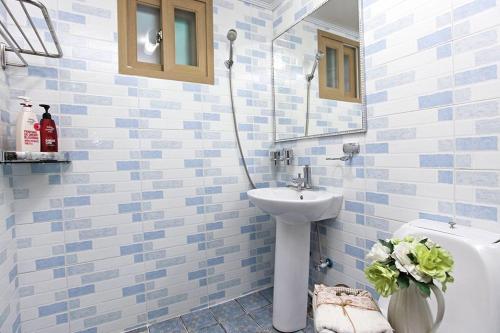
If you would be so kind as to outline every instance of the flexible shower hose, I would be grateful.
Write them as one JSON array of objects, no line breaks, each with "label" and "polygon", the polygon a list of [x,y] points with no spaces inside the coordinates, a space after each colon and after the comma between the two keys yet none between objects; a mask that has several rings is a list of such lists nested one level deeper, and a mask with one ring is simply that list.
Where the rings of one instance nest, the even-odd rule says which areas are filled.
[{"label": "flexible shower hose", "polygon": [[257,188],[252,180],[248,170],[248,168],[242,148],[240,140],[238,127],[237,124],[236,114],[234,102],[232,82],[232,70],[229,66],[228,75],[229,80],[230,98],[232,111],[233,121],[236,138],[237,143],[245,173],[248,179],[250,185],[252,189],[253,189]]}]

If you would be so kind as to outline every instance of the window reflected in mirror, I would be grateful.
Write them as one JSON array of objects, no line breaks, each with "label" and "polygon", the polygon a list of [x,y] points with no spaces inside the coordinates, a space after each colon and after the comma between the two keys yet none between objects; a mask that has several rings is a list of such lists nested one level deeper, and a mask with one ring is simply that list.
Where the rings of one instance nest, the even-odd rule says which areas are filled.
[{"label": "window reflected in mirror", "polygon": [[362,104],[364,87],[361,79],[363,62],[360,58],[360,18],[358,1],[328,0],[315,11],[277,36],[273,41],[273,88],[275,141],[287,141],[310,137],[336,135],[366,131],[366,105]]}]

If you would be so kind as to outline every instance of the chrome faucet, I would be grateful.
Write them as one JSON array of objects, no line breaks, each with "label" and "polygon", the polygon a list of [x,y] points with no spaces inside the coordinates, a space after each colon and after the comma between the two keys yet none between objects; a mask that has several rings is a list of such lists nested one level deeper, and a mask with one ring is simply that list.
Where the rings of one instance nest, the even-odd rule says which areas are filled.
[{"label": "chrome faucet", "polygon": [[297,178],[292,178],[291,182],[293,183],[287,186],[290,187],[296,188],[297,191],[301,192],[304,186],[304,183],[305,179],[303,178],[302,177],[301,173],[299,173]]},{"label": "chrome faucet", "polygon": [[309,165],[305,165],[303,169],[304,178],[300,172],[297,177],[291,180],[292,184],[288,185],[288,187],[292,187],[297,189],[297,191],[301,191],[304,189],[312,189],[311,173],[311,169]]},{"label": "chrome faucet", "polygon": [[304,188],[307,189],[312,189],[312,182],[311,169],[309,165],[305,165],[303,168],[304,178]]}]

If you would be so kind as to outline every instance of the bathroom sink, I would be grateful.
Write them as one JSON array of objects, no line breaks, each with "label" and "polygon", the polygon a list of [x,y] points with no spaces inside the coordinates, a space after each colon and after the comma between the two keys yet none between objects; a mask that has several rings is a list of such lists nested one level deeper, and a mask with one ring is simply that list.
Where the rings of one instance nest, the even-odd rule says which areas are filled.
[{"label": "bathroom sink", "polygon": [[290,188],[264,188],[251,190],[247,192],[250,201],[258,207],[276,218],[276,236],[274,276],[273,315],[273,326],[280,332],[295,332],[306,328],[307,316],[308,284],[311,222],[336,217],[340,211],[343,197],[341,193],[332,193],[324,191],[314,191],[306,190],[300,191]]},{"label": "bathroom sink", "polygon": [[298,191],[292,188],[262,188],[248,191],[247,193],[252,203],[267,213],[279,218],[285,223],[308,223],[315,221],[336,217],[340,210],[342,202],[342,194],[323,191],[314,191],[308,190]]}]

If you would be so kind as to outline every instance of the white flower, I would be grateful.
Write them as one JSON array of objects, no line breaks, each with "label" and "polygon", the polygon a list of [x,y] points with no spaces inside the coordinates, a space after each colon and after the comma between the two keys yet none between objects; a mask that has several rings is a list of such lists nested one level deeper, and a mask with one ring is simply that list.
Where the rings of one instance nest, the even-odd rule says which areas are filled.
[{"label": "white flower", "polygon": [[370,251],[366,256],[366,259],[372,262],[377,261],[382,262],[388,259],[390,255],[390,249],[387,247],[379,243],[375,243],[377,244],[374,244]]},{"label": "white flower", "polygon": [[427,239],[425,245],[430,249],[436,246],[439,247],[439,245],[433,241],[429,239]]},{"label": "white flower", "polygon": [[394,250],[391,256],[395,259],[395,264],[398,270],[404,273],[410,274],[416,280],[420,282],[429,283],[432,279],[427,275],[422,273],[418,270],[416,266],[408,256],[416,244],[407,242],[401,242],[394,247]]}]

